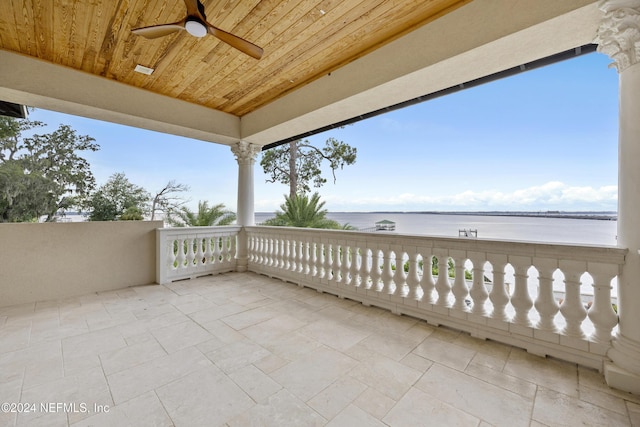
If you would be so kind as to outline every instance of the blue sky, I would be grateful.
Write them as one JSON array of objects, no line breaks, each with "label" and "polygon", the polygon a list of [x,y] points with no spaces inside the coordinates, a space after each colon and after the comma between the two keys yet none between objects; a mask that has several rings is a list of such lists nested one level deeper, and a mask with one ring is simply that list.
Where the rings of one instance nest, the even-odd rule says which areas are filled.
[{"label": "blue sky", "polygon": [[[598,53],[587,55],[490,83],[360,122],[353,125],[314,136],[310,141],[321,146],[327,138],[334,137],[358,148],[357,163],[338,172],[335,185],[327,169],[328,184],[318,190],[330,211],[387,211],[562,210],[617,210],[618,74],[609,67],[610,58]],[[54,128],[61,123],[69,124],[80,133],[93,136],[102,149],[86,156],[100,185],[113,173],[124,172],[131,182],[155,192],[171,179],[190,186],[189,206],[195,206],[200,199],[236,208],[237,166],[229,147],[36,109],[29,118],[42,121]],[[255,170],[255,211],[270,212],[278,208],[288,190],[284,185],[267,183],[257,160]]]}]

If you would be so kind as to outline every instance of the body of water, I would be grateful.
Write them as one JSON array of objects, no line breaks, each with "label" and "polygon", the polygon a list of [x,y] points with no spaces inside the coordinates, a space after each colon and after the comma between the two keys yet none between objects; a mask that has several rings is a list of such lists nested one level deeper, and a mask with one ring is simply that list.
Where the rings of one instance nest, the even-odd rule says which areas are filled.
[{"label": "body of water", "polygon": [[[605,245],[616,246],[617,220],[581,219],[566,217],[542,217],[494,215],[413,213],[398,213],[390,212],[378,213],[330,212],[327,216],[343,224],[347,223],[359,229],[374,228],[376,221],[389,220],[396,223],[396,233],[402,234],[425,235],[443,237],[458,237],[460,228],[477,230],[478,238],[485,239],[528,241],[554,243]],[[256,224],[274,216],[272,213],[255,213]]]}]

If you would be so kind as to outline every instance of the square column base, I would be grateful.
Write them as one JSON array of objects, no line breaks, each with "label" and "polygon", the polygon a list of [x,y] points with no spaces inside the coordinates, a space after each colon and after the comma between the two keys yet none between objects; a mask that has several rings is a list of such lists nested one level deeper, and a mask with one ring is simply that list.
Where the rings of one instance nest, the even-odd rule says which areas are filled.
[{"label": "square column base", "polygon": [[636,375],[609,362],[606,362],[604,368],[605,380],[610,387],[635,394],[640,396],[640,376]]}]

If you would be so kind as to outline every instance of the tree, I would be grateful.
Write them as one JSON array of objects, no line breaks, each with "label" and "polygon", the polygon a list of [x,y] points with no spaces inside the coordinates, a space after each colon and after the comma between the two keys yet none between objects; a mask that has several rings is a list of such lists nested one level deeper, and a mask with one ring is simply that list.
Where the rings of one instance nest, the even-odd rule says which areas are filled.
[{"label": "tree", "polygon": [[266,182],[279,182],[290,186],[289,197],[293,199],[296,194],[310,192],[310,184],[317,188],[325,184],[327,180],[322,177],[321,165],[323,161],[327,161],[332,171],[333,178],[335,184],[336,178],[335,172],[338,168],[343,169],[345,165],[355,164],[357,149],[343,142],[330,137],[322,149],[313,146],[306,140],[293,141],[288,144],[265,151],[260,163],[265,173],[271,177]]},{"label": "tree", "polygon": [[106,221],[142,219],[151,195],[143,188],[131,183],[126,177],[124,173],[114,173],[89,199],[87,205],[91,211],[89,217],[89,221]]},{"label": "tree", "polygon": [[78,153],[84,151],[96,151],[100,148],[92,137],[79,135],[69,125],[60,125],[58,129],[48,134],[35,134],[30,137],[23,137],[23,133],[32,129],[44,126],[41,122],[4,117],[0,117],[0,167],[3,184],[0,188],[0,221],[25,221],[34,220],[43,215],[47,215],[47,221],[54,220],[56,212],[75,206],[95,188],[95,181],[88,162]]},{"label": "tree", "polygon": [[225,205],[221,203],[210,207],[207,201],[198,201],[198,212],[194,212],[184,205],[175,213],[174,217],[170,218],[170,223],[174,226],[182,227],[203,226],[222,226],[231,224],[236,218],[236,213],[225,209]]},{"label": "tree", "polygon": [[154,195],[151,210],[151,220],[154,220],[157,212],[163,213],[165,218],[169,218],[172,213],[180,209],[182,205],[187,201],[176,194],[190,190],[188,185],[176,183],[176,180],[171,180],[160,190]]},{"label": "tree", "polygon": [[336,221],[326,218],[327,210],[323,209],[325,202],[320,202],[320,197],[318,193],[314,193],[310,199],[307,195],[297,194],[292,197],[285,195],[285,203],[280,206],[281,212],[276,212],[276,216],[264,222],[264,225],[330,229],[341,229],[350,228],[347,226],[343,226]]}]

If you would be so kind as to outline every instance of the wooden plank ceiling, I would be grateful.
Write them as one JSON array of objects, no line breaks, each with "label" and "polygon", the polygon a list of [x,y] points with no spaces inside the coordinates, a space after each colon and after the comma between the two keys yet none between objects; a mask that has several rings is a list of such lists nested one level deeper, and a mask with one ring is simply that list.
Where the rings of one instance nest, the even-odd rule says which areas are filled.
[{"label": "wooden plank ceiling", "polygon": [[[211,36],[199,39],[183,32],[152,40],[130,33],[133,28],[179,21],[187,15],[184,0],[3,0],[0,9],[0,48],[70,67],[168,96],[240,116],[248,113],[356,59],[394,39],[471,1],[463,0],[203,0],[208,20],[212,25],[251,41],[264,49],[264,56],[259,61],[243,54]],[[136,64],[156,69],[150,76],[134,72]]]}]

